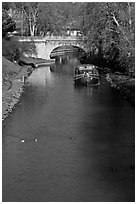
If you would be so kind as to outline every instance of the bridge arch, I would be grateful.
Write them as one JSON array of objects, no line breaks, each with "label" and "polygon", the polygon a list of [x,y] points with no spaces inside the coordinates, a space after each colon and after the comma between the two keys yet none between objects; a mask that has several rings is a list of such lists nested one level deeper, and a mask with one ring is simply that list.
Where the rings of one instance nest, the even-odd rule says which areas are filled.
[{"label": "bridge arch", "polygon": [[50,59],[50,55],[53,50],[58,47],[63,46],[76,46],[82,48],[84,51],[83,43],[83,39],[79,38],[75,36],[47,36],[43,37],[22,37],[18,39],[18,41],[23,43],[24,42],[30,42],[35,44],[36,48],[37,57],[40,58],[46,59]]},{"label": "bridge arch", "polygon": [[53,49],[50,54],[50,58],[52,59],[69,57],[73,55],[72,54],[78,58],[82,58],[81,57],[86,55],[86,53],[83,48],[80,47],[75,45],[62,45],[60,46],[59,46]]}]

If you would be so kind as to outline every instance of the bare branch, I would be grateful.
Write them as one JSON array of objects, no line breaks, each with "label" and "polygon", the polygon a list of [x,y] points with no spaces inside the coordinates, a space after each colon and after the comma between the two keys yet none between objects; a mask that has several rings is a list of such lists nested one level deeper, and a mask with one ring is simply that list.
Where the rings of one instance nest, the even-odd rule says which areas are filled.
[{"label": "bare branch", "polygon": [[130,42],[125,33],[121,26],[116,18],[115,14],[113,12],[113,19],[116,24],[120,30],[123,34],[126,40],[126,42],[127,40],[130,45]]},{"label": "bare branch", "polygon": [[131,7],[129,2],[128,1],[128,6],[129,18],[129,25],[131,26],[132,25],[131,16]]}]

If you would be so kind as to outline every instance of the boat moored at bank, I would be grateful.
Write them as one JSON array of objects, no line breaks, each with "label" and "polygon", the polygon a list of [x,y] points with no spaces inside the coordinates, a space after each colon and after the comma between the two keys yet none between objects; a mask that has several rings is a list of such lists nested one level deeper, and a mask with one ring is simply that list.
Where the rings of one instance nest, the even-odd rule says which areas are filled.
[{"label": "boat moored at bank", "polygon": [[74,85],[79,86],[88,86],[99,85],[100,83],[99,79],[99,75],[98,71],[97,66],[88,64],[82,64],[80,65],[75,68],[74,79]]}]

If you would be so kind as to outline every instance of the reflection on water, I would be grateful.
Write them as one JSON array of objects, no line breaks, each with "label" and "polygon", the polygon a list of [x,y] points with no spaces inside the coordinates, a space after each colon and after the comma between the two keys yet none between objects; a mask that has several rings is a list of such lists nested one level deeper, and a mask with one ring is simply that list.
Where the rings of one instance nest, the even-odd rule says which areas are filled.
[{"label": "reflection on water", "polygon": [[46,85],[48,86],[52,86],[54,83],[54,78],[49,68],[48,68],[46,73],[43,73],[43,69],[41,68],[37,70],[33,73],[32,74],[29,78],[29,83],[32,84],[34,85],[32,86],[36,86],[40,88],[41,87],[46,87]]},{"label": "reflection on water", "polygon": [[[50,71],[50,67],[46,67],[35,70],[29,79],[29,85],[26,87],[20,102],[13,113],[3,124],[3,201],[17,202],[68,202],[127,202],[134,201],[134,109],[116,93],[110,89],[106,81],[102,78],[100,87],[79,87],[77,88],[73,86],[73,78],[72,73],[75,65],[71,63],[60,66],[58,64],[53,72]],[[24,143],[20,142],[24,139]]]},{"label": "reflection on water", "polygon": [[70,58],[68,62],[67,58],[65,61],[64,59],[64,63],[61,63],[57,61],[55,65],[51,65],[50,67],[50,71],[53,72],[64,74],[67,75],[65,74],[69,75],[73,75],[74,74],[74,70],[79,63],[80,62],[76,59],[78,58]]}]

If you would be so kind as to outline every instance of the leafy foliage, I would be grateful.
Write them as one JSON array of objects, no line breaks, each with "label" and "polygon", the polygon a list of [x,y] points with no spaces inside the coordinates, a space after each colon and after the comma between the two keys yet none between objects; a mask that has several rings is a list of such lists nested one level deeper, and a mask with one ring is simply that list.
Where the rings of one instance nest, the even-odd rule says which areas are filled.
[{"label": "leafy foliage", "polygon": [[135,7],[134,3],[122,2],[95,2],[93,3],[87,3],[84,8],[82,15],[81,27],[82,27],[81,31],[85,37],[85,42],[90,51],[94,51],[93,48],[98,49],[98,55],[101,55],[102,58],[106,60],[109,65],[116,69],[118,66],[121,70],[128,71],[128,72],[133,71],[134,67],[134,55],[135,33]]},{"label": "leafy foliage", "polygon": [[2,35],[3,37],[6,36],[7,32],[11,32],[15,30],[16,26],[15,22],[13,20],[8,14],[5,10],[2,10]]},{"label": "leafy foliage", "polygon": [[7,10],[8,12],[10,11],[13,18],[16,22],[20,28],[22,36],[24,34],[33,36],[36,35],[45,35],[48,33],[56,35],[60,35],[65,33],[69,27],[69,29],[80,26],[79,25],[78,21],[76,20],[79,10],[81,3],[63,2],[11,2],[3,2],[2,7],[3,5],[3,9]]},{"label": "leafy foliage", "polygon": [[36,54],[35,47],[34,43],[21,43],[17,42],[17,40],[13,38],[3,38],[2,41],[2,55],[7,59],[11,61],[17,60],[16,61],[21,57],[24,52],[27,53],[32,54]]}]

